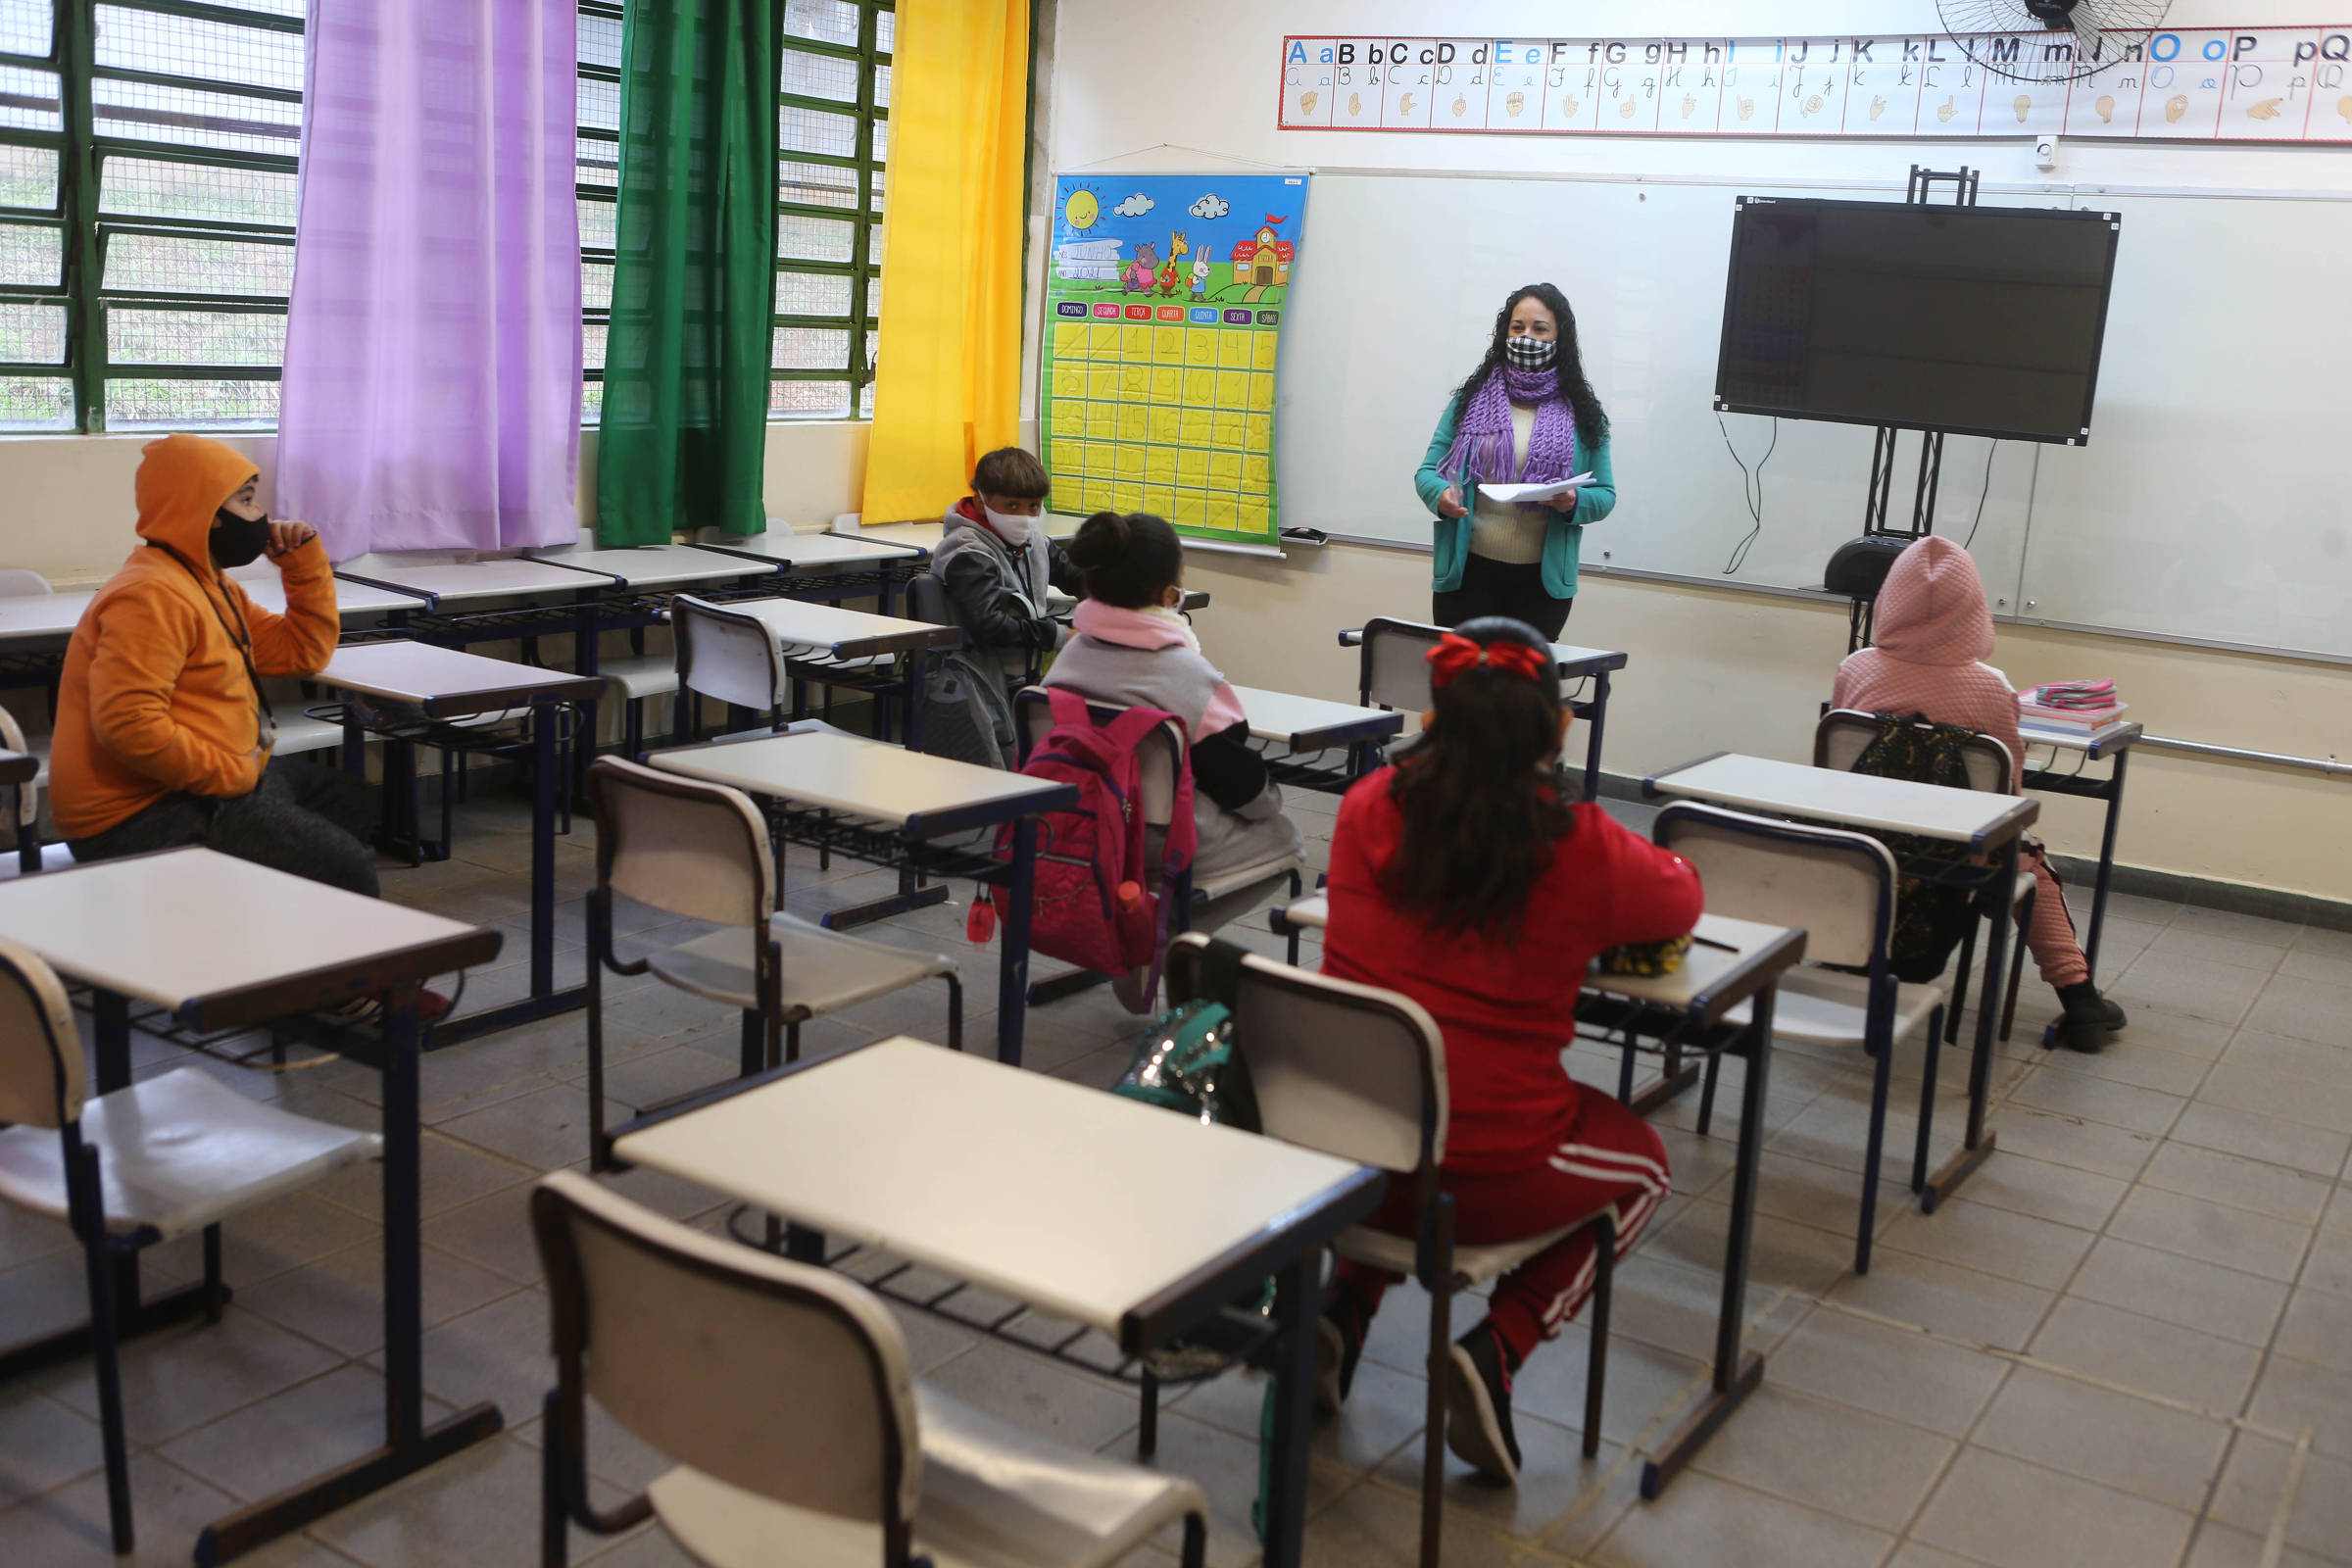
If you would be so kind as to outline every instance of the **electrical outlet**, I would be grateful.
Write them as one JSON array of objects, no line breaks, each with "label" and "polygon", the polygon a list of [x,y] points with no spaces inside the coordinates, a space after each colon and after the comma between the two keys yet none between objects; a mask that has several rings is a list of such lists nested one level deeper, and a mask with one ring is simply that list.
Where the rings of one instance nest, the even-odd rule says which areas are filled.
[{"label": "electrical outlet", "polygon": [[2036,167],[2045,172],[2055,172],[2059,161],[2059,146],[2057,136],[2042,136],[2036,140],[2034,151]]}]

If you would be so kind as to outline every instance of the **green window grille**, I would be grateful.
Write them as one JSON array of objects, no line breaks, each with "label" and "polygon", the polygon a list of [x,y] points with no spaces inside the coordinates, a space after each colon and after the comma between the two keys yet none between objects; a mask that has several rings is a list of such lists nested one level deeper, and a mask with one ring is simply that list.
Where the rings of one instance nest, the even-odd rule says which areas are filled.
[{"label": "green window grille", "polygon": [[162,427],[267,427],[274,424],[292,261],[305,46],[302,0],[0,0],[0,429],[100,430]]}]

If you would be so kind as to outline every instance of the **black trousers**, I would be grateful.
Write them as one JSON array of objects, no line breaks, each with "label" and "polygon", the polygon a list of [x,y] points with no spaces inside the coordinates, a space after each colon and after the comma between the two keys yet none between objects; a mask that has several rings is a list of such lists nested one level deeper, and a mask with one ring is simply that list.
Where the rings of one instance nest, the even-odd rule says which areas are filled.
[{"label": "black trousers", "polygon": [[326,764],[272,759],[256,788],[244,796],[222,799],[173,792],[100,834],[68,843],[75,860],[84,862],[195,845],[371,898],[380,895],[375,852],[367,839],[376,819],[375,792],[369,785]]},{"label": "black trousers", "polygon": [[1548,642],[1558,640],[1569,616],[1573,599],[1554,599],[1544,589],[1541,564],[1508,564],[1472,554],[1466,558],[1462,580],[1456,589],[1433,594],[1433,620],[1446,629],[1481,616],[1499,615],[1522,621],[1538,629]]}]

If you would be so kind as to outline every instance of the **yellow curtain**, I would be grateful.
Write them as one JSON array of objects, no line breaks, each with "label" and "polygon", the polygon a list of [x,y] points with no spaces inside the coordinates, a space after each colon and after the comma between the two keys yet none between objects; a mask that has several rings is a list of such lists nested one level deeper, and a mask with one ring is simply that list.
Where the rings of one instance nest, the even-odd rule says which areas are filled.
[{"label": "yellow curtain", "polygon": [[936,518],[965,491],[978,454],[1017,441],[1021,343],[1021,263],[1029,64],[1028,0],[906,0],[898,12],[889,156],[889,242],[883,266],[879,359],[861,512],[865,523]]}]

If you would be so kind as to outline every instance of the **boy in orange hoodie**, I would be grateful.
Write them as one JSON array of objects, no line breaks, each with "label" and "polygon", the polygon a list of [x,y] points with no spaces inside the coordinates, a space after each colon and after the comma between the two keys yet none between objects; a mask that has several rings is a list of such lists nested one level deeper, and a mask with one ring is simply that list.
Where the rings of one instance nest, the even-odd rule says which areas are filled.
[{"label": "boy in orange hoodie", "polygon": [[[274,723],[260,677],[315,675],[332,656],[339,634],[332,571],[323,546],[307,523],[270,519],[254,501],[259,471],[252,462],[221,442],[176,433],[147,445],[136,478],[137,531],[145,542],[97,595],[72,636],[62,675],[52,753],[52,814],[77,861],[95,860],[194,844],[369,897],[379,893],[374,852],[364,839],[374,812],[368,788],[333,768],[271,761]],[[283,575],[288,610],[282,616],[260,610],[224,571],[266,554]]]},{"label": "boy in orange hoodie", "polygon": [[[1831,700],[1836,708],[1901,715],[1922,714],[1931,721],[1975,730],[2004,744],[2013,759],[2014,776],[2022,776],[2025,764],[2017,697],[2001,670],[1982,662],[1994,649],[1994,629],[1975,562],[1959,544],[1930,535],[1905,548],[1889,570],[1873,612],[1874,645],[1848,656],[1838,668]],[[2028,841],[2020,864],[2038,879],[2033,918],[2024,938],[2042,977],[2057,993],[2064,1010],[2057,1037],[2062,1045],[2085,1053],[2100,1051],[2107,1034],[2126,1025],[2124,1009],[2100,996],[2075,933],[2060,885],[2039,845]]]}]

